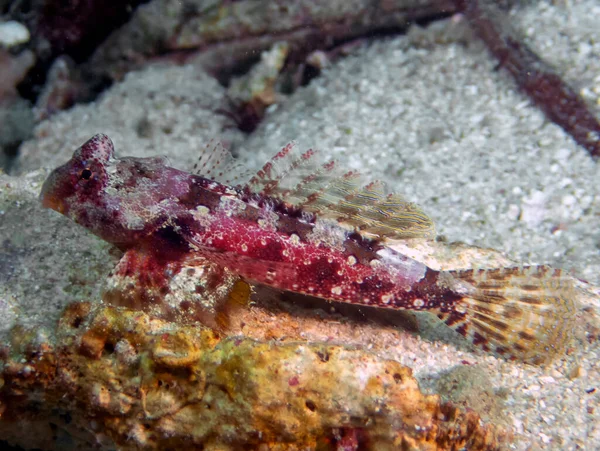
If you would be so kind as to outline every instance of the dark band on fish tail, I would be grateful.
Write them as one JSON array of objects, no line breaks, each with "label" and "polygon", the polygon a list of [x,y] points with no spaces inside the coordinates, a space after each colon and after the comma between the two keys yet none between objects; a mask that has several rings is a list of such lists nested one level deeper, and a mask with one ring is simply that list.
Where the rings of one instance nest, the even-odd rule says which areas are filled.
[{"label": "dark band on fish tail", "polygon": [[463,296],[455,292],[455,288],[451,281],[455,280],[447,273],[438,271],[427,267],[424,277],[412,287],[411,291],[413,300],[414,307],[426,310],[439,310],[443,313],[448,313],[455,314],[454,308]]}]

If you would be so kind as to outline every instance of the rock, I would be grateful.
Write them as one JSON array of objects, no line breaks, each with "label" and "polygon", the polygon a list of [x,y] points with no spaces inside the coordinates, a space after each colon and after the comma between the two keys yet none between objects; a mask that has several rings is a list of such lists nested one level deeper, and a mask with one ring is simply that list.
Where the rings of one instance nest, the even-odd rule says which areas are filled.
[{"label": "rock", "polygon": [[[12,334],[10,346],[5,346],[0,356],[3,366],[0,393],[0,435],[12,442],[49,449],[61,446],[56,438],[68,433],[78,448],[161,449],[201,444],[206,449],[239,449],[243,447],[266,449],[335,449],[336,438],[351,435],[353,430],[359,430],[357,446],[361,449],[384,449],[400,446],[404,449],[433,450],[451,449],[496,450],[507,436],[490,426],[481,425],[478,415],[441,402],[438,396],[422,394],[410,369],[394,361],[382,359],[367,351],[322,343],[262,342],[242,337],[219,338],[209,329],[164,322],[135,311],[103,307],[84,302],[71,304],[62,316],[53,341],[33,330],[19,329]],[[29,424],[39,433],[24,440],[15,431],[14,424]],[[44,420],[55,425],[55,432],[42,426]]]}]

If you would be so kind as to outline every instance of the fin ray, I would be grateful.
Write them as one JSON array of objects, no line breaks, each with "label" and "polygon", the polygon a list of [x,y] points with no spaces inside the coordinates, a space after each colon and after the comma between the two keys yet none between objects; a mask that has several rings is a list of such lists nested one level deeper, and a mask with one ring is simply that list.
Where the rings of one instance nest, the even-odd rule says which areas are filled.
[{"label": "fin ray", "polygon": [[210,141],[200,153],[198,160],[194,166],[193,173],[202,177],[221,183],[232,185],[236,185],[244,183],[248,178],[249,172],[245,166],[237,161],[233,156],[230,151],[223,146],[221,142]]},{"label": "fin ray", "polygon": [[375,238],[392,240],[419,237],[430,238],[434,236],[434,228],[432,220],[415,204],[407,201],[397,194],[386,194],[386,185],[380,181],[367,183],[358,171],[343,171],[335,161],[325,161],[317,151],[310,149],[302,153],[293,142],[286,146],[258,171],[248,184],[248,188],[251,192],[266,196],[272,196],[320,217],[331,219],[362,234]]},{"label": "fin ray", "polygon": [[451,327],[468,338],[476,345],[491,353],[533,364],[543,364],[549,362],[554,356],[563,351],[568,341],[568,333],[572,326],[575,312],[575,305],[573,300],[575,293],[572,281],[556,270],[543,266],[451,271],[451,275],[460,282],[467,282],[470,287],[466,289],[466,294],[451,313],[438,315]]}]

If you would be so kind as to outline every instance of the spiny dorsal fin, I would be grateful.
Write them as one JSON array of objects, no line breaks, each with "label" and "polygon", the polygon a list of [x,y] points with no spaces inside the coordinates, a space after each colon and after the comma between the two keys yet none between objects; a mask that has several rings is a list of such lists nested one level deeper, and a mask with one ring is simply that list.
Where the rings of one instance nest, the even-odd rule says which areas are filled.
[{"label": "spiny dorsal fin", "polygon": [[358,171],[343,171],[335,161],[325,161],[317,151],[310,149],[304,152],[298,151],[294,143],[290,143],[274,156],[248,183],[249,190],[260,195],[275,197],[295,206],[324,218],[334,219],[340,223],[368,236],[390,240],[434,236],[434,227],[430,218],[415,204],[404,200],[401,196],[394,194],[387,195],[385,184],[379,181],[366,183]]},{"label": "spiny dorsal fin", "polygon": [[221,142],[210,141],[200,153],[198,160],[193,169],[193,173],[202,177],[222,183],[230,185],[235,185],[240,184],[247,179],[248,170],[234,158],[230,151],[223,146]]},{"label": "spiny dorsal fin", "polygon": [[[251,191],[265,196],[284,197],[288,194],[283,187],[286,179],[290,177],[298,178],[310,174],[300,175],[305,173],[307,165],[310,172],[313,168],[313,164],[311,160],[315,152],[311,149],[301,154],[297,150],[296,144],[292,141],[285,146],[260,169],[255,176],[251,178],[248,184]],[[287,185],[289,188],[289,179]]]}]

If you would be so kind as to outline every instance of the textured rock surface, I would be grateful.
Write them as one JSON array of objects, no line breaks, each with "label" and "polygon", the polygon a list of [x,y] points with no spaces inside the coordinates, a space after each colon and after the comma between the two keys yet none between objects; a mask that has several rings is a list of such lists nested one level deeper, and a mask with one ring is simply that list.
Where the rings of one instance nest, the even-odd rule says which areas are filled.
[{"label": "textured rock surface", "polygon": [[285,40],[296,50],[305,52],[315,48],[323,48],[323,43],[332,44],[337,39],[345,41],[379,30],[404,28],[413,20],[457,9],[452,1],[411,0],[393,0],[374,4],[371,0],[333,1],[296,0],[282,4],[272,2],[212,0],[208,1],[188,0],[184,1],[156,0],[138,8],[129,23],[113,33],[96,51],[90,62],[90,70],[117,78],[143,64],[150,58],[168,51],[196,52],[194,59],[206,68],[215,70],[230,69],[255,56],[258,52],[268,49],[276,42]]},{"label": "textured rock surface", "polygon": [[62,449],[55,437],[67,431],[78,449],[100,445],[109,448],[115,445],[121,449],[163,449],[202,444],[204,449],[237,449],[262,445],[261,449],[333,449],[335,443],[351,437],[361,449],[383,449],[446,450],[455,449],[486,450],[499,449],[497,431],[481,424],[475,412],[462,411],[441,402],[438,396],[422,394],[410,370],[397,362],[383,359],[362,350],[326,344],[258,342],[241,336],[220,340],[209,329],[181,326],[152,319],[140,312],[103,308],[93,309],[90,303],[74,303],[67,309],[58,326],[56,343],[48,342],[40,331],[16,330],[10,347],[2,349],[3,371],[1,375],[0,404],[2,437],[23,443],[13,425],[31,423],[34,429],[40,418],[49,420],[55,429],[41,430],[26,442],[27,446]]}]

